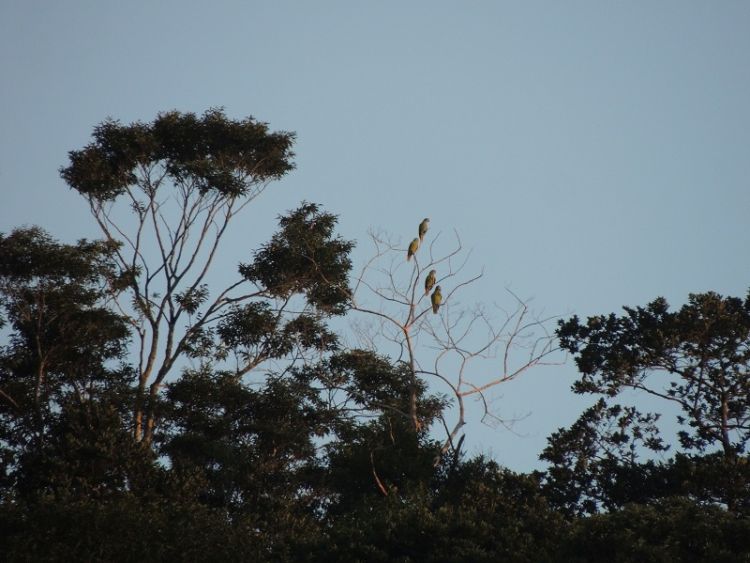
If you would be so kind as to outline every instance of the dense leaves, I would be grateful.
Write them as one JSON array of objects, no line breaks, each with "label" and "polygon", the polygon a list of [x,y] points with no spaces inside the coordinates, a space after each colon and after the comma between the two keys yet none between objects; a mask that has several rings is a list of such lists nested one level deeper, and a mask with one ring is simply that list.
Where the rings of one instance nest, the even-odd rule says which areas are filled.
[{"label": "dense leaves", "polygon": [[551,435],[548,440],[549,444],[540,457],[551,464],[546,491],[552,501],[560,507],[572,512],[595,513],[601,508],[613,509],[642,498],[647,494],[643,486],[643,475],[645,468],[638,466],[639,454],[646,449],[656,453],[667,450],[655,425],[659,415],[644,415],[632,407],[610,406],[601,398],[595,405],[585,411],[569,429],[561,429]]},{"label": "dense leaves", "polygon": [[254,262],[240,266],[240,273],[247,279],[258,284],[275,297],[286,298],[295,293],[305,293],[308,302],[325,311],[337,313],[342,313],[351,293],[348,284],[348,275],[351,268],[349,255],[354,243],[332,236],[337,217],[323,212],[315,204],[305,203],[296,210],[279,219],[280,230],[269,243],[255,253]]},{"label": "dense leaves", "polygon": [[563,346],[576,355],[576,362],[582,375],[575,388],[577,392],[601,393],[612,396],[627,387],[642,390],[679,406],[684,414],[679,421],[685,426],[679,437],[683,447],[700,451],[718,444],[728,456],[744,451],[750,435],[750,379],[748,369],[750,362],[750,299],[726,298],[714,293],[692,294],[688,303],[677,312],[670,312],[664,299],[657,299],[646,307],[625,308],[626,314],[620,317],[614,315],[591,317],[585,325],[575,317],[561,324],[558,332]]},{"label": "dense leaves", "polygon": [[241,196],[248,191],[248,183],[279,178],[291,169],[293,134],[284,132],[270,133],[266,124],[248,118],[243,120],[229,120],[220,109],[211,109],[199,117],[194,114],[174,111],[162,113],[150,125],[138,122],[126,126],[115,120],[104,121],[94,129],[93,142],[82,150],[69,152],[70,165],[61,170],[62,176],[70,186],[88,197],[103,200],[110,200],[122,194],[128,187],[136,184],[143,169],[159,164],[163,166],[164,174],[178,184],[193,183],[203,192],[214,190],[226,196]]},{"label": "dense leaves", "polygon": [[[447,475],[439,473],[406,496],[384,498],[379,502],[373,502],[337,517],[325,547],[332,560],[348,561],[453,562],[457,561],[476,562],[505,561],[531,563],[557,560],[555,552],[566,528],[560,517],[553,512],[539,493],[538,482],[532,477],[514,474],[480,457],[462,465]],[[321,555],[317,560],[326,561]]]},{"label": "dense leaves", "polygon": [[[678,495],[725,507],[735,514],[747,515],[750,502],[750,485],[746,447],[750,434],[750,297],[744,300],[711,293],[690,295],[688,303],[673,313],[664,299],[657,299],[645,307],[625,308],[625,315],[593,316],[584,324],[577,317],[561,322],[558,332],[562,346],[574,354],[582,377],[574,385],[575,392],[598,394],[604,396],[568,429],[561,429],[551,436],[542,457],[551,463],[546,487],[555,503],[569,512],[595,513],[602,507],[612,509],[634,502],[648,503]],[[635,408],[609,404],[626,389],[634,389],[681,409],[676,421],[681,427],[676,437],[665,436],[658,415],[639,413]],[[684,449],[669,460],[648,453],[665,451],[665,444],[677,442]]]},{"label": "dense leaves", "polygon": [[[87,198],[106,240],[62,244],[35,226],[0,235],[0,537],[3,561],[280,561],[439,562],[750,561],[750,464],[746,450],[750,434],[750,301],[710,293],[694,295],[676,312],[663,299],[616,314],[560,322],[560,344],[574,356],[581,373],[573,391],[596,395],[596,402],[569,427],[554,432],[541,456],[548,470],[519,475],[480,455],[468,458],[455,444],[436,441],[451,403],[415,375],[413,366],[377,351],[354,348],[327,323],[350,308],[351,243],[336,235],[337,217],[308,202],[280,217],[278,231],[239,267],[240,281],[218,291],[203,280],[211,260],[192,270],[200,255],[212,256],[240,198],[249,201],[257,188],[291,170],[291,133],[273,133],[254,119],[230,120],[218,109],[199,116],[170,111],[148,124],[107,121],[96,127],[92,144],[71,154],[62,177]],[[665,431],[665,415],[624,400],[623,390],[637,390],[679,409],[679,435]],[[121,243],[109,210],[117,198],[128,201],[139,228]],[[155,264],[148,260],[144,233],[150,226],[158,252]],[[162,216],[168,201],[177,202],[176,224]],[[197,234],[198,245],[189,251],[187,241]]]},{"label": "dense leaves", "polygon": [[[722,434],[700,430],[729,420],[716,417],[715,399],[739,402],[743,373],[744,304],[712,295],[693,297],[678,319],[669,319],[664,303],[627,311],[626,317],[595,318],[584,326],[574,319],[561,324],[561,340],[578,358],[582,377],[575,390],[599,393],[602,397],[569,428],[555,431],[541,457],[551,465],[545,473],[515,474],[480,456],[467,459],[433,441],[432,431],[448,403],[412,377],[408,365],[367,350],[343,349],[315,305],[295,316],[280,315],[267,298],[231,307],[204,338],[204,354],[196,338],[195,366],[183,369],[158,397],[160,424],[150,445],[133,440],[131,403],[137,380],[124,355],[129,339],[126,322],[106,306],[116,274],[109,258],[113,247],[103,243],[60,244],[38,229],[26,229],[0,238],[0,296],[9,339],[1,354],[3,472],[0,523],[9,560],[110,559],[266,561],[602,561],[740,561],[749,558],[750,465],[744,452],[743,405],[724,408],[732,417],[731,448],[723,449]],[[651,378],[667,372],[662,400],[694,404],[684,418],[697,437],[667,459],[673,443],[660,427],[661,416],[615,402],[622,388],[653,390]],[[327,280],[303,269],[301,247],[290,243],[301,233],[287,232],[259,251],[245,272],[259,287],[270,281],[260,273],[279,261],[308,280],[305,286],[279,280],[277,287],[293,293]],[[278,370],[258,369],[260,359],[300,358],[312,350],[316,355]],[[223,369],[219,349],[257,367],[250,370]],[[416,391],[423,426],[416,432],[408,414],[412,391]],[[179,299],[185,308],[205,298],[200,287]],[[324,214],[310,207],[296,216],[302,223]],[[333,232],[326,227],[316,244],[326,245]],[[345,258],[350,246],[336,250]]]},{"label": "dense leaves", "polygon": [[[515,474],[482,457],[468,458],[442,449],[430,434],[447,403],[418,381],[416,392],[424,426],[415,432],[408,411],[414,384],[408,366],[371,351],[339,348],[338,339],[313,312],[282,320],[266,300],[231,308],[214,329],[222,347],[232,353],[281,359],[295,350],[316,350],[319,359],[290,365],[281,371],[253,370],[250,375],[220,368],[213,355],[197,355],[198,365],[182,370],[159,397],[160,426],[150,446],[132,440],[130,404],[135,383],[131,369],[119,363],[128,340],[124,324],[106,308],[101,288],[108,287],[107,245],[80,242],[78,247],[61,245],[37,230],[3,238],[4,256],[22,255],[25,247],[37,249],[33,271],[6,267],[1,295],[11,343],[2,350],[3,393],[22,398],[16,406],[6,397],[3,406],[3,453],[5,461],[1,523],[9,560],[110,559],[266,561],[550,561],[742,561],[750,554],[748,521],[750,465],[739,447],[702,449],[664,459],[669,441],[659,427],[660,417],[614,401],[627,382],[647,380],[649,366],[645,353],[626,349],[641,361],[636,380],[623,375],[618,388],[602,382],[619,360],[590,364],[580,377],[588,385],[597,378],[603,397],[570,427],[554,433],[542,457],[551,464],[545,473]],[[45,392],[34,407],[33,392],[40,357],[31,344],[38,325],[54,331]],[[48,318],[59,314],[88,337],[80,342]],[[74,322],[80,311],[93,312],[97,330],[88,334]],[[24,323],[22,313],[33,305],[42,324]],[[44,252],[59,250],[44,269]],[[690,398],[700,400],[704,389],[695,387]],[[704,364],[722,366],[704,352]],[[597,343],[614,336],[599,332]]]},{"label": "dense leaves", "polygon": [[[107,245],[116,249],[112,256],[117,269],[111,290],[126,290],[126,295],[117,300],[118,310],[123,313],[137,338],[133,355],[140,357],[135,371],[138,382],[132,407],[134,423],[133,434],[137,441],[152,442],[159,418],[159,392],[182,358],[208,356],[214,353],[213,329],[225,308],[259,296],[264,291],[242,294],[238,282],[221,289],[207,287],[206,277],[224,235],[233,218],[273,180],[277,180],[293,168],[291,150],[294,134],[270,131],[266,125],[251,118],[232,120],[219,109],[210,109],[201,116],[173,111],[159,114],[152,123],[137,122],[127,125],[109,119],[94,129],[92,142],[84,149],[69,152],[69,165],[59,171],[69,186],[84,196]],[[241,366],[240,370],[252,370],[252,365]]]},{"label": "dense leaves", "polygon": [[[66,449],[59,445],[63,433],[81,417],[90,417],[90,424],[105,432],[99,424],[103,419],[117,418],[127,398],[132,373],[118,362],[124,357],[129,334],[125,321],[106,306],[103,288],[114,274],[110,262],[111,247],[102,243],[81,241],[75,245],[60,245],[39,228],[14,230],[10,235],[0,237],[0,309],[11,330],[6,345],[0,348],[0,449],[5,477],[3,485],[13,488],[36,472],[32,467],[49,457],[49,448]],[[105,437],[94,433],[88,437],[95,442]],[[114,432],[122,432],[122,421],[118,419]]]},{"label": "dense leaves", "polygon": [[717,507],[708,507],[683,499],[669,499],[647,505],[640,504],[630,505],[620,511],[579,519],[573,523],[570,534],[561,546],[556,560],[576,563],[610,561],[617,563],[636,562],[656,562],[736,563],[750,560],[750,520],[736,518]]}]

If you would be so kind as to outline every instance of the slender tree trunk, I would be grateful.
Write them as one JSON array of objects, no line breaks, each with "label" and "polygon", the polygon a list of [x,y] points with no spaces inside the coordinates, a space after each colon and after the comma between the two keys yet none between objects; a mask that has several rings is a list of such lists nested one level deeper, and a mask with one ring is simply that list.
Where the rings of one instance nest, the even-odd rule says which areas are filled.
[{"label": "slender tree trunk", "polygon": [[403,329],[408,350],[409,356],[409,364],[411,376],[410,395],[410,415],[415,431],[418,432],[421,428],[421,423],[419,420],[417,410],[417,392],[418,388],[414,355],[411,339],[409,332],[409,328],[408,326]]},{"label": "slender tree trunk", "polygon": [[145,392],[145,380],[141,377],[139,384],[135,400],[134,411],[134,438],[136,442],[141,442],[143,435],[143,422],[144,400],[143,400]]},{"label": "slender tree trunk", "polygon": [[731,440],[729,434],[729,410],[728,401],[726,395],[722,393],[721,404],[721,441],[725,458],[728,460],[733,460],[736,456],[736,452],[731,443]]},{"label": "slender tree trunk", "polygon": [[153,436],[156,424],[157,413],[156,410],[156,404],[158,396],[158,391],[161,385],[161,377],[157,377],[156,381],[150,385],[148,399],[145,411],[146,415],[145,419],[145,428],[143,436],[143,444],[150,446],[153,440]]},{"label": "slender tree trunk", "polygon": [[725,475],[729,478],[725,481],[726,485],[726,492],[725,499],[728,511],[732,512],[736,512],[737,508],[737,499],[735,494],[736,468],[736,449],[732,446],[729,434],[729,406],[726,394],[722,394],[721,401],[721,440],[726,468]]},{"label": "slender tree trunk", "polygon": [[158,324],[151,323],[152,329],[152,333],[149,354],[143,371],[139,374],[139,383],[134,408],[134,439],[138,442],[144,439],[144,414],[146,406],[145,402],[146,388],[156,360],[157,350],[159,342],[159,335]]}]

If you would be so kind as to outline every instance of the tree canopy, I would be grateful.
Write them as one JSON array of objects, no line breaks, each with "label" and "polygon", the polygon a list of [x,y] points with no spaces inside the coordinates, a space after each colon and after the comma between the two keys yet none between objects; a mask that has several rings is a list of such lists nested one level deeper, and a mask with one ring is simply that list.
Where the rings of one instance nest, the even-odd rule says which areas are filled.
[{"label": "tree canopy", "polygon": [[[148,123],[123,124],[109,119],[95,128],[91,144],[70,154],[61,176],[87,203],[103,238],[64,244],[40,227],[21,227],[0,235],[0,528],[5,561],[92,560],[510,562],[681,561],[750,561],[750,466],[746,449],[750,433],[750,300],[705,293],[693,295],[675,311],[662,299],[615,314],[560,320],[554,336],[520,298],[499,323],[483,308],[462,310],[457,295],[482,275],[464,275],[461,240],[446,253],[437,242],[441,226],[418,217],[400,241],[373,234],[374,256],[358,274],[352,273],[354,243],[337,234],[337,216],[308,201],[279,216],[277,232],[242,251],[231,281],[218,288],[206,276],[232,220],[271,183],[292,170],[292,133],[278,132],[251,118],[235,121],[216,108],[201,115],[167,111]],[[469,399],[478,398],[484,417],[493,415],[483,393],[553,361],[558,346],[572,354],[580,373],[572,392],[594,396],[594,402],[571,426],[554,431],[541,455],[545,470],[519,474],[482,455],[468,455],[463,447]],[[650,413],[627,390],[634,390],[673,408]],[[474,369],[476,361],[497,359],[491,374]],[[344,316],[354,321],[351,332],[331,320]],[[676,426],[664,423],[677,410]]]}]

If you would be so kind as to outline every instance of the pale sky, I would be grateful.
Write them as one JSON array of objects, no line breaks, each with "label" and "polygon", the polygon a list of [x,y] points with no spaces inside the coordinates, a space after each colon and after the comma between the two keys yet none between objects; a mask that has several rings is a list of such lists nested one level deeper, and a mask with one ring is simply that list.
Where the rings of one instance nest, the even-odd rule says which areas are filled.
[{"label": "pale sky", "polygon": [[[643,305],[661,294],[678,307],[692,291],[744,296],[750,283],[750,189],[750,3],[690,1],[451,2],[437,1],[330,2],[0,1],[0,231],[37,223],[65,242],[98,235],[84,203],[57,175],[69,151],[87,144],[93,126],[109,116],[127,122],[153,119],[158,112],[171,109],[198,112],[221,105],[230,117],[254,116],[276,129],[297,131],[296,169],[250,206],[222,254],[228,265],[241,261],[273,232],[275,217],[307,199],[340,216],[340,234],[359,243],[354,259],[359,265],[369,256],[368,228],[388,231],[408,242],[422,217],[431,217],[433,232],[458,233],[484,277],[461,301],[510,304],[503,288],[508,287],[546,313],[579,316],[617,311],[623,305]],[[576,398],[568,389],[576,371],[570,360],[566,366],[536,370],[496,391],[494,404],[501,415],[527,414],[513,432],[469,425],[471,452],[486,452],[514,470],[538,468],[537,456],[550,432],[573,421],[594,398]]]}]

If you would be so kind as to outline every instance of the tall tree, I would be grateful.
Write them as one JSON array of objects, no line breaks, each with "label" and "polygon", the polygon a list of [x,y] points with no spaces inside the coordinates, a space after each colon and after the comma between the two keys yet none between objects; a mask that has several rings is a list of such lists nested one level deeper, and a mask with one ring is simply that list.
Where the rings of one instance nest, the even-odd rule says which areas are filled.
[{"label": "tall tree", "polygon": [[[224,288],[212,289],[204,282],[231,220],[270,183],[291,170],[293,133],[269,131],[268,126],[251,118],[236,120],[227,118],[221,110],[212,109],[199,116],[189,113],[170,112],[161,114],[152,122],[126,125],[109,120],[94,128],[93,142],[81,150],[70,152],[70,164],[60,171],[65,181],[86,198],[105,239],[117,249],[114,255],[120,278],[126,280],[129,300],[117,302],[136,335],[138,383],[133,409],[135,439],[151,443],[157,419],[160,390],[181,356],[226,355],[228,347],[244,346],[245,350],[236,356],[235,372],[240,376],[266,359],[290,352],[289,338],[309,347],[324,337],[320,317],[342,311],[349,266],[348,253],[352,245],[333,236],[335,217],[308,203],[281,220],[281,232],[257,253],[251,263],[241,267],[236,280]],[[309,308],[285,323],[285,314],[297,293],[306,296]],[[286,341],[282,343],[267,340],[271,327],[285,329]]]},{"label": "tall tree", "polygon": [[688,303],[676,311],[671,312],[665,299],[656,299],[645,307],[625,308],[625,315],[595,316],[583,325],[577,317],[561,323],[558,333],[563,347],[575,355],[581,378],[575,385],[575,391],[614,395],[626,388],[636,389],[676,405],[684,412],[678,421],[684,426],[679,436],[683,448],[701,451],[718,445],[728,459],[744,451],[750,437],[750,295],[745,299],[726,297],[710,292],[702,294],[690,294]]},{"label": "tall tree", "polygon": [[[734,509],[747,504],[747,446],[750,434],[750,298],[726,297],[711,292],[690,295],[688,302],[677,311],[670,311],[666,301],[660,297],[644,307],[625,308],[625,315],[593,316],[584,324],[576,317],[561,322],[558,331],[562,347],[574,354],[581,376],[574,386],[575,392],[600,394],[609,400],[627,389],[639,391],[680,408],[678,441],[685,451],[693,455],[691,463],[684,455],[676,457],[670,467],[674,478],[690,464],[700,463],[704,469],[694,471],[700,474],[710,467],[714,473],[714,498]],[[658,429],[658,417],[615,405],[607,407],[603,398],[596,407],[588,410],[574,426],[553,435],[543,456],[554,464],[552,474],[559,483],[563,474],[580,483],[598,474],[598,483],[627,481],[625,471],[616,479],[616,470],[631,468],[630,479],[633,491],[643,493],[646,474],[658,475],[657,481],[665,481],[664,467],[635,464],[640,445],[655,450],[664,449],[664,439]],[[717,454],[724,461],[715,464]]]}]

